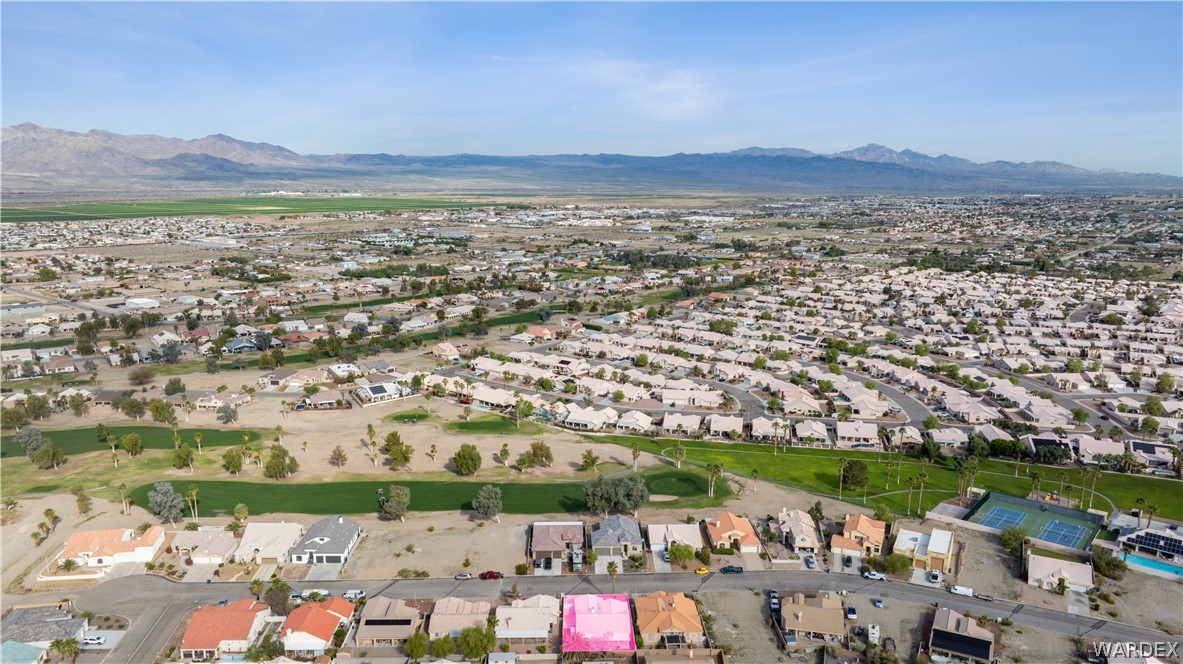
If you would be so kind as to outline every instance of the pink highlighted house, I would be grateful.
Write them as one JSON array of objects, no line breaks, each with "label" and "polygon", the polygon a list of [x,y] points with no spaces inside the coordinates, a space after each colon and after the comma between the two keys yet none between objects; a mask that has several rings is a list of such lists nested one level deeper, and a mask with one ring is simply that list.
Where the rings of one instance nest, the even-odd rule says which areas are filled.
[{"label": "pink highlighted house", "polygon": [[563,598],[562,652],[613,652],[632,651],[636,649],[632,614],[627,594],[605,594],[601,595],[568,595]]}]

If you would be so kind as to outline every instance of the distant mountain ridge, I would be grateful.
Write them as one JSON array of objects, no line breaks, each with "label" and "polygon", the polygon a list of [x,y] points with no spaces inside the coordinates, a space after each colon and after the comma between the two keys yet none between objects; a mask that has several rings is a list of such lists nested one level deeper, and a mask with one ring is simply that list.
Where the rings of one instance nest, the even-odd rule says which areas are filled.
[{"label": "distant mountain ridge", "polygon": [[1174,193],[1183,191],[1183,178],[1163,175],[1094,171],[1052,161],[978,163],[945,154],[934,157],[908,149],[897,151],[876,143],[828,155],[803,149],[750,147],[724,153],[685,153],[656,157],[609,154],[575,154],[508,156],[463,154],[440,156],[373,154],[302,155],[278,145],[244,141],[222,134],[189,140],[151,135],[123,135],[105,131],[73,132],[26,123],[2,129],[2,170],[5,192],[51,191],[84,188],[95,191],[193,187],[215,190],[273,186],[382,186],[419,191],[454,190],[505,192],[649,192],[824,193],[861,192],[914,194],[995,193]]}]

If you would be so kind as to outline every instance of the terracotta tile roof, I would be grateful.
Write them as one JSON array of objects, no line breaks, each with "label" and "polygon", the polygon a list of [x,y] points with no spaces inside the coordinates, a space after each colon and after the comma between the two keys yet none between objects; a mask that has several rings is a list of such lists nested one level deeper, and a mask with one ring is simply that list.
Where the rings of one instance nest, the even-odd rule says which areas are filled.
[{"label": "terracotta tile roof", "polygon": [[334,633],[342,621],[347,619],[351,616],[353,609],[353,604],[340,598],[332,598],[324,602],[303,604],[291,612],[283,624],[281,634],[285,635],[291,632],[303,632],[316,637],[326,642],[331,641]]},{"label": "terracotta tile roof", "polygon": [[692,634],[702,634],[703,628],[697,607],[694,601],[686,597],[684,593],[668,593],[664,591],[658,591],[648,595],[636,597],[634,601],[637,615],[637,623],[641,634],[665,633],[671,631]]},{"label": "terracotta tile roof", "polygon": [[707,531],[713,546],[724,541],[729,542],[733,539],[738,539],[740,545],[759,545],[759,539],[753,527],[749,521],[729,512],[724,512],[719,517],[707,521]]},{"label": "terracotta tile roof", "polygon": [[267,604],[251,599],[244,599],[224,606],[204,606],[194,613],[185,632],[180,646],[180,650],[217,650],[222,641],[233,640],[247,640],[254,620],[257,614],[262,611],[269,612],[270,608]]},{"label": "terracotta tile roof", "polygon": [[82,559],[85,552],[90,558],[109,557],[119,553],[130,553],[141,547],[151,546],[163,533],[161,526],[152,526],[138,538],[131,529],[114,529],[76,532],[71,534],[59,559]]},{"label": "terracotta tile roof", "polygon": [[886,525],[883,521],[879,521],[863,514],[856,514],[847,520],[844,527],[844,534],[849,537],[851,533],[856,532],[860,534],[872,543],[876,543],[882,545],[885,539],[885,533]]}]

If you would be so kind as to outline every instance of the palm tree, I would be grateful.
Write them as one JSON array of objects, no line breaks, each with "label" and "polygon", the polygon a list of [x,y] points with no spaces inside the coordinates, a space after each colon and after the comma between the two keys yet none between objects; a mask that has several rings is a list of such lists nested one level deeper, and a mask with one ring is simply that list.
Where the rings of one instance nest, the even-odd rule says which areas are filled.
[{"label": "palm tree", "polygon": [[722,473],[722,466],[717,463],[712,463],[707,466],[708,478],[708,497],[713,497],[715,483]]},{"label": "palm tree", "polygon": [[186,501],[188,502],[192,512],[193,519],[196,523],[198,519],[196,510],[197,506],[198,486],[194,484],[190,484],[185,495]]},{"label": "palm tree", "polygon": [[1102,469],[1098,466],[1091,466],[1084,471],[1084,477],[1090,481],[1090,494],[1089,509],[1092,509],[1093,503],[1095,496],[1095,486],[1097,481],[1102,474]]},{"label": "palm tree", "polygon": [[430,448],[430,455],[433,461],[436,459],[437,451],[438,453],[438,448],[436,444],[432,444]]},{"label": "palm tree", "polygon": [[631,454],[633,462],[633,472],[636,473],[638,469],[638,463],[641,453],[638,442],[634,441],[631,447]]},{"label": "palm tree", "polygon": [[1064,484],[1067,478],[1067,475],[1066,471],[1061,471],[1058,473],[1059,485],[1059,495],[1063,495],[1064,488]]},{"label": "palm tree", "polygon": [[1135,499],[1135,504],[1139,510],[1138,527],[1141,528],[1141,516],[1145,511],[1148,503],[1145,497],[1139,497]]},{"label": "palm tree", "polygon": [[842,500],[844,479],[844,473],[850,462],[845,458],[839,458],[838,462],[839,482],[839,500]]},{"label": "palm tree", "polygon": [[753,482],[753,493],[757,492],[756,491],[756,484],[759,479],[759,473],[758,469],[753,468],[751,472],[751,478]]},{"label": "palm tree", "polygon": [[74,559],[68,558],[59,563],[59,567],[63,570],[68,572],[72,571],[78,567],[78,563]]},{"label": "palm tree", "polygon": [[46,520],[50,527],[56,530],[56,525],[58,518],[55,511],[51,507],[44,510],[43,514]]},{"label": "palm tree", "polygon": [[[81,650],[81,645],[77,638],[68,638],[55,640],[58,644],[56,651],[64,661],[68,659],[72,664]],[[51,650],[53,645],[51,642]]]},{"label": "palm tree", "polygon": [[275,425],[274,430],[276,437],[276,442],[282,445],[282,437],[285,432],[281,425]]},{"label": "palm tree", "polygon": [[976,475],[979,469],[979,460],[975,457],[969,457],[963,465],[968,475],[968,482],[966,488],[966,495],[968,496],[970,491],[973,487],[976,480]]},{"label": "palm tree", "polygon": [[615,560],[608,562],[607,567],[607,572],[610,577],[612,586],[612,593],[615,594],[615,580],[618,573],[618,566]]},{"label": "palm tree", "polygon": [[126,483],[121,483],[118,487],[121,497],[121,513],[126,513],[129,511],[130,507],[128,503],[128,493]]},{"label": "palm tree", "polygon": [[112,435],[107,437],[106,441],[107,445],[111,447],[113,453],[117,451],[117,447],[119,443],[118,438]]},{"label": "palm tree", "polygon": [[1031,492],[1037,492],[1040,490],[1042,481],[1044,476],[1044,473],[1040,471],[1033,471],[1028,474],[1031,480]]},{"label": "palm tree", "polygon": [[965,485],[968,478],[968,474],[964,468],[959,468],[956,473],[956,476],[958,484],[957,492],[958,496],[963,495]]},{"label": "palm tree", "polygon": [[50,529],[49,525],[44,521],[37,524],[37,531],[44,537],[48,536]]},{"label": "palm tree", "polygon": [[923,511],[922,504],[923,506],[923,496],[925,485],[929,478],[928,474],[923,470],[916,475],[916,480],[919,486],[920,492],[918,502],[918,513]]},{"label": "palm tree", "polygon": [[174,428],[172,435],[172,439],[174,443],[174,449],[179,449],[181,441],[179,435]]},{"label": "palm tree", "polygon": [[258,600],[263,592],[264,588],[264,582],[260,579],[253,579],[250,583],[250,589],[251,593],[255,595],[257,600]]},{"label": "palm tree", "polygon": [[198,451],[198,455],[202,454],[202,442],[203,434],[199,432],[194,434],[194,440],[196,444]]},{"label": "palm tree", "polygon": [[905,481],[908,491],[908,515],[911,516],[911,506],[913,491],[917,484],[916,477],[910,477]]},{"label": "palm tree", "polygon": [[1159,508],[1154,505],[1147,505],[1144,511],[1147,516],[1147,522],[1146,527],[1149,528],[1151,524],[1152,518],[1159,512]]}]

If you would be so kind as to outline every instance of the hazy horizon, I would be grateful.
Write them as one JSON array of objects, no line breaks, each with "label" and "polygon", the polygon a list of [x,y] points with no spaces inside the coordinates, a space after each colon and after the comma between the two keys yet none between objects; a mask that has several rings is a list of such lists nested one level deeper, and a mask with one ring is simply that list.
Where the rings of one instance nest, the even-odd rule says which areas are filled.
[{"label": "hazy horizon", "polygon": [[450,3],[4,3],[2,32],[4,125],[30,123],[82,132],[92,129],[192,139],[222,133],[245,141],[273,143],[303,154],[382,152],[413,155],[625,154],[651,156],[686,152],[726,152],[747,147],[800,148],[827,154],[872,144],[981,161],[1058,161],[1086,168],[1183,175],[1183,6],[1179,3],[758,3],[754,4]]}]

